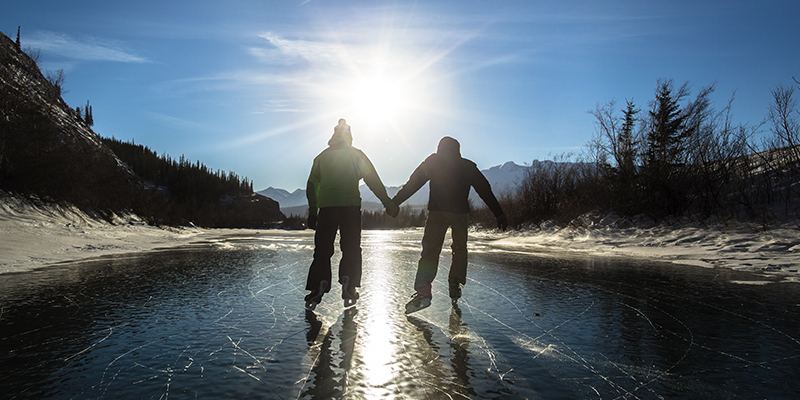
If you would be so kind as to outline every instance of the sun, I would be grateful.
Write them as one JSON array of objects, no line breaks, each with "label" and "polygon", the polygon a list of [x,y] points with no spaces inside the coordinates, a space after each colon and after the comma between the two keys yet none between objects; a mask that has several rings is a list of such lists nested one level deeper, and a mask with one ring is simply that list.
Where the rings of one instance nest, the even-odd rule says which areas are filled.
[{"label": "sun", "polygon": [[350,93],[350,109],[352,117],[369,125],[391,124],[402,118],[410,106],[410,97],[407,89],[401,80],[387,78],[382,76],[363,78],[355,82]]}]

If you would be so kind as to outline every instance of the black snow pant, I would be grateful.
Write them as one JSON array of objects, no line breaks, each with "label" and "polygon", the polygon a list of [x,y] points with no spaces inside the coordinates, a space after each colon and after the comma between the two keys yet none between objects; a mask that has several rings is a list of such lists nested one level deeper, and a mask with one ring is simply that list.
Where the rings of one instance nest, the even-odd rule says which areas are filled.
[{"label": "black snow pant", "polygon": [[418,265],[417,273],[415,278],[414,289],[423,297],[432,297],[432,283],[437,274],[439,259],[448,227],[451,231],[452,241],[451,247],[452,251],[451,267],[448,277],[448,283],[455,283],[466,284],[468,257],[467,247],[469,218],[467,213],[458,213],[435,211],[430,211],[425,225],[422,243],[422,253]]},{"label": "black snow pant", "polygon": [[313,260],[309,270],[307,281],[306,290],[318,290],[321,280],[325,280],[329,283],[328,290],[332,282],[331,259],[334,253],[334,247],[337,231],[340,235],[340,247],[342,254],[339,267],[339,283],[342,283],[342,276],[349,276],[350,286],[360,287],[362,275],[362,260],[360,243],[361,239],[361,211],[360,206],[347,206],[345,207],[327,207],[319,209],[317,224],[314,241],[315,245]]}]

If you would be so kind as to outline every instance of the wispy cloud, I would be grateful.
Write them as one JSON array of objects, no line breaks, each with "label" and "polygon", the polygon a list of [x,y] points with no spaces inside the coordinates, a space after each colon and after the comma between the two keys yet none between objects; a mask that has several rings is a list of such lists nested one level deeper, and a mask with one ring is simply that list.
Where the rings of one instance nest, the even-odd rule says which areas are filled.
[{"label": "wispy cloud", "polygon": [[77,39],[64,34],[54,32],[42,31],[34,34],[25,42],[32,47],[40,49],[45,53],[54,53],[70,59],[94,61],[109,61],[131,63],[139,63],[150,62],[145,58],[134,54],[128,50],[119,42],[89,37],[87,38]]},{"label": "wispy cloud", "polygon": [[295,100],[286,99],[285,97],[281,99],[277,99],[267,100],[263,106],[261,110],[254,112],[257,114],[264,114],[270,112],[290,113],[305,112],[309,110],[298,107]]},{"label": "wispy cloud", "polygon": [[174,128],[184,128],[199,131],[207,131],[209,127],[204,124],[199,122],[176,117],[160,113],[146,111],[143,113],[150,118],[157,121],[161,124]]},{"label": "wispy cloud", "polygon": [[267,48],[263,47],[249,48],[250,54],[254,56],[261,61],[267,63],[291,63],[300,61],[304,61],[314,63],[329,63],[334,62],[338,63],[347,53],[342,45],[328,43],[319,41],[297,40],[287,39],[272,33],[265,33],[258,35],[262,38],[267,40],[271,46]]}]

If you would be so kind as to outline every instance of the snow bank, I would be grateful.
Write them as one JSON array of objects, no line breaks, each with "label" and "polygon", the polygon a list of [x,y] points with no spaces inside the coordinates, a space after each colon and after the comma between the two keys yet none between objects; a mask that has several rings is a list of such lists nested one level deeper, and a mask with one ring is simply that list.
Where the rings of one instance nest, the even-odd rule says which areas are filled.
[{"label": "snow bank", "polygon": [[715,224],[702,225],[685,220],[678,223],[656,225],[644,218],[634,219],[624,219],[612,215],[601,218],[585,218],[578,227],[562,228],[546,225],[520,232],[505,234],[473,232],[473,236],[480,235],[493,239],[493,245],[516,250],[548,253],[553,252],[572,252],[604,256],[622,256],[661,260],[707,268],[721,267],[750,271],[759,271],[766,274],[782,276],[785,281],[800,282],[800,226],[797,221],[789,221],[774,225],[767,230],[755,224],[741,223]]},{"label": "snow bank", "polygon": [[130,253],[178,246],[192,242],[205,232],[198,229],[163,229],[146,225],[133,216],[118,218],[112,223],[97,220],[73,208],[54,206],[41,206],[26,200],[0,194],[0,273],[19,272],[27,271],[55,263],[96,257],[104,255]]},{"label": "snow bank", "polygon": [[[766,274],[783,276],[786,281],[800,282],[800,227],[797,221],[783,223],[765,230],[751,224],[737,223],[704,226],[687,222],[669,225],[655,225],[645,219],[623,219],[613,216],[601,218],[584,218],[579,227],[563,228],[547,225],[523,231],[507,232],[471,232],[471,237],[489,240],[493,246],[518,251],[549,253],[572,252],[603,256],[622,256],[664,260],[701,267],[724,267],[741,270],[760,271]],[[0,273],[27,271],[52,264],[114,254],[134,253],[163,248],[171,248],[221,237],[240,230],[184,228],[159,228],[146,225],[134,217],[119,218],[111,223],[96,220],[74,209],[38,206],[28,201],[6,196],[0,198]]]}]

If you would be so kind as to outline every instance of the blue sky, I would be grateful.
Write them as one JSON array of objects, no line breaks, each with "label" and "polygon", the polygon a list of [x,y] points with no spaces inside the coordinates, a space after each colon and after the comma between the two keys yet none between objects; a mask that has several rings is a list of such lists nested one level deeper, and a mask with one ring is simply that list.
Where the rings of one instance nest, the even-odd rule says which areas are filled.
[{"label": "blue sky", "polygon": [[566,153],[579,154],[595,132],[594,118],[587,113],[599,104],[630,99],[647,110],[659,78],[690,83],[693,96],[702,87],[716,83],[715,105],[722,109],[735,93],[732,112],[735,122],[757,126],[766,116],[772,89],[800,77],[800,2],[792,1],[434,1],[133,1],[25,1],[6,2],[0,15],[0,30],[13,39],[20,25],[22,46],[41,49],[41,67],[51,70],[63,69],[66,75],[64,100],[74,107],[91,102],[97,134],[145,144],[157,152],[201,162],[216,170],[232,171],[253,181],[256,191],[272,186],[289,190],[304,188],[313,158],[324,149],[338,119],[344,117],[352,127],[355,145],[370,157],[386,185],[401,185],[444,135],[455,137],[462,143],[462,154],[483,169],[509,161],[524,164]]}]

